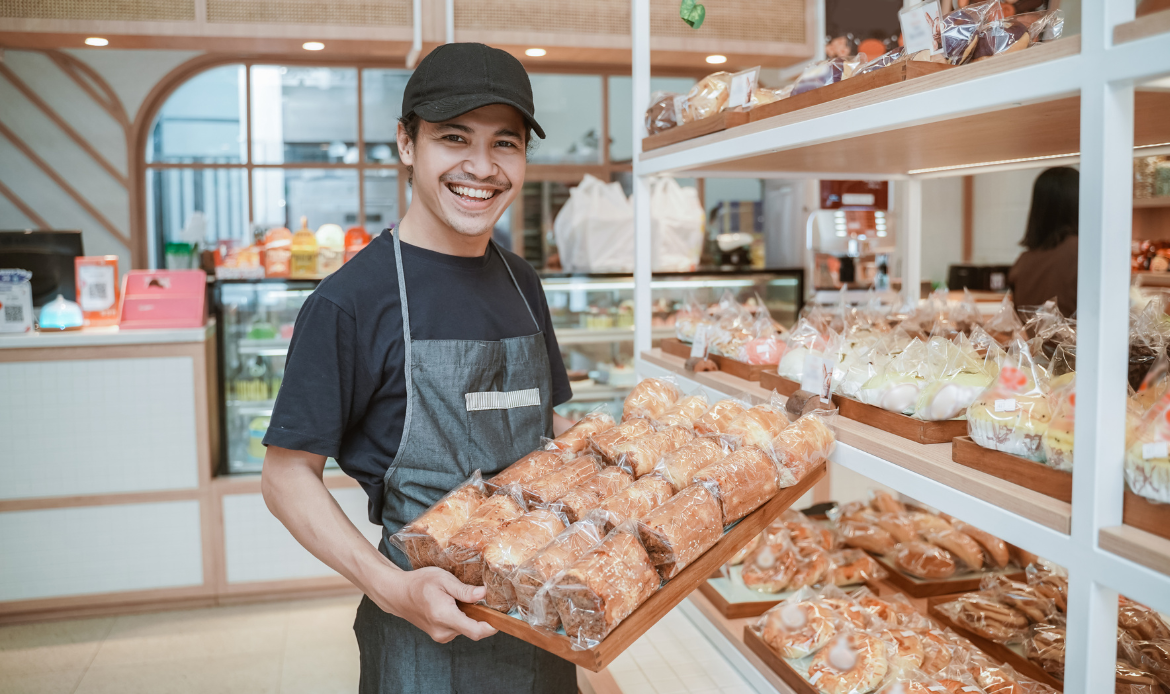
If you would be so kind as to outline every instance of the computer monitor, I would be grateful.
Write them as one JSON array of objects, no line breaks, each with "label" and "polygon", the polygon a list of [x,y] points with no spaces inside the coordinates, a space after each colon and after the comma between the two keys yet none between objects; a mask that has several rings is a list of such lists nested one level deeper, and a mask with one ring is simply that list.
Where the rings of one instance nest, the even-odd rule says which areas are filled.
[{"label": "computer monitor", "polygon": [[55,298],[59,294],[72,301],[76,301],[74,257],[84,255],[81,231],[35,230],[0,230],[0,268],[18,268],[32,272],[31,282],[34,306],[39,307]]}]

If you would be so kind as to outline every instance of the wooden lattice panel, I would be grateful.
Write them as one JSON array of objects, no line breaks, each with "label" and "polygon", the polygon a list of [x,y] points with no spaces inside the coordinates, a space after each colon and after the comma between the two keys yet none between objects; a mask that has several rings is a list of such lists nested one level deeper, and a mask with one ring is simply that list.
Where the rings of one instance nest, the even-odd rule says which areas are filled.
[{"label": "wooden lattice panel", "polygon": [[195,0],[0,0],[0,18],[68,20],[175,21],[195,21]]},{"label": "wooden lattice panel", "polygon": [[314,0],[207,0],[207,18],[209,23],[233,23],[248,24],[265,23],[276,24],[362,26],[412,26],[411,0],[329,0],[325,2]]}]

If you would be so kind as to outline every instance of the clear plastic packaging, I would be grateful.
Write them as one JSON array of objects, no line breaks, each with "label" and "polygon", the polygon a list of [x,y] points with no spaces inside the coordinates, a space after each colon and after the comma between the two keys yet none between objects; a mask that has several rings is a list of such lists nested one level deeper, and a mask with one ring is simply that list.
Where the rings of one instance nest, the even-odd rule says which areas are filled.
[{"label": "clear plastic packaging", "polygon": [[876,512],[900,515],[907,514],[907,507],[899,500],[890,493],[880,489],[871,489],[868,493],[869,500],[871,505]]},{"label": "clear plastic packaging", "polygon": [[708,75],[693,86],[686,96],[683,114],[683,123],[689,123],[708,118],[717,114],[724,109],[730,96],[731,78],[731,73],[721,71]]},{"label": "clear plastic packaging", "polygon": [[873,523],[846,520],[839,523],[838,531],[846,545],[882,555],[892,552],[898,544],[888,532]]},{"label": "clear plastic packaging", "polygon": [[928,421],[940,421],[952,419],[963,415],[968,407],[992,382],[993,376],[986,368],[983,360],[966,336],[960,333],[952,342],[937,337],[931,338],[927,345],[930,361],[929,373],[916,399],[914,417]]},{"label": "clear plastic packaging", "polygon": [[777,368],[778,375],[782,377],[799,383],[802,379],[804,371],[804,363],[809,354],[822,354],[826,348],[828,340],[825,334],[815,325],[813,321],[806,317],[799,320],[788,333],[786,340],[786,349]]},{"label": "clear plastic packaging", "polygon": [[794,96],[847,79],[861,66],[861,56],[850,58],[833,58],[821,61],[810,66],[804,70],[798,78],[793,88],[792,95]]},{"label": "clear plastic packaging", "polygon": [[637,419],[629,419],[614,427],[589,437],[590,449],[600,456],[605,463],[612,464],[616,461],[615,448],[624,442],[652,432],[653,428],[649,420],[641,418]]},{"label": "clear plastic packaging", "polygon": [[1024,326],[1017,313],[1010,293],[1004,295],[998,311],[984,322],[983,329],[1001,345],[1006,347],[1014,340],[1021,336]]},{"label": "clear plastic packaging", "polygon": [[781,432],[790,424],[781,407],[770,404],[760,404],[749,409],[729,425],[724,433],[732,440],[744,447],[752,446],[762,448],[767,447],[777,435]]},{"label": "clear plastic packaging", "polygon": [[1033,361],[1029,350],[1017,340],[1012,345],[995,382],[967,408],[968,432],[974,442],[981,446],[1044,463],[1043,437],[1051,418],[1046,390],[1046,375]]},{"label": "clear plastic packaging", "polygon": [[462,582],[469,585],[483,585],[483,551],[487,544],[505,524],[524,515],[525,507],[522,493],[518,485],[507,485],[481,504],[457,533],[447,543],[443,567],[448,569]]},{"label": "clear plastic packaging", "polygon": [[667,410],[654,423],[660,428],[679,426],[689,428],[693,427],[695,421],[701,417],[708,409],[708,403],[706,397],[701,393],[683,398]]},{"label": "clear plastic packaging", "polygon": [[1074,442],[1076,389],[1075,372],[1070,372],[1052,379],[1050,384],[1049,403],[1051,417],[1042,439],[1042,444],[1046,465],[1064,471],[1072,471]]},{"label": "clear plastic packaging", "polygon": [[958,65],[969,62],[976,47],[979,33],[989,21],[1002,18],[1002,11],[998,0],[987,0],[983,2],[971,4],[950,13],[942,19],[940,31],[942,42],[943,53],[951,64]]},{"label": "clear plastic packaging", "polygon": [[909,415],[914,413],[919,394],[929,376],[928,352],[926,343],[915,338],[899,353],[895,355],[880,368],[870,380],[863,384],[859,392],[859,397],[862,402],[893,412]]},{"label": "clear plastic packaging", "polygon": [[1163,690],[1158,680],[1153,673],[1127,660],[1118,658],[1116,662],[1114,694],[1162,694]]},{"label": "clear plastic packaging", "polygon": [[897,566],[906,573],[919,578],[931,580],[950,578],[956,571],[957,567],[954,559],[950,553],[935,545],[924,542],[911,542],[898,545],[894,551],[894,559]]},{"label": "clear plastic packaging", "polygon": [[565,464],[551,473],[521,485],[524,497],[530,504],[546,505],[556,500],[601,470],[601,464],[598,458],[590,455],[577,458]]},{"label": "clear plastic packaging", "polygon": [[471,517],[487,498],[480,474],[477,469],[468,480],[448,493],[431,507],[390,537],[390,542],[407,556],[413,569],[431,566],[443,566],[445,557],[445,551],[449,541]]},{"label": "clear plastic packaging", "polygon": [[1026,567],[1027,584],[1045,597],[1052,600],[1057,609],[1062,613],[1067,610],[1068,581],[1067,574],[1063,568],[1043,562],[1033,562]]},{"label": "clear plastic packaging", "polygon": [[694,422],[694,428],[697,433],[705,435],[726,433],[730,425],[747,411],[747,406],[735,400],[726,399],[718,402]]},{"label": "clear plastic packaging", "polygon": [[990,594],[981,592],[975,592],[962,595],[956,600],[938,605],[937,609],[956,623],[976,634],[997,643],[1007,644],[1023,642],[1028,634],[1029,622],[1027,618],[1021,611],[1003,604]]},{"label": "clear plastic packaging", "polygon": [[1162,397],[1139,421],[1127,442],[1127,449],[1124,465],[1126,483],[1133,492],[1155,502],[1170,503],[1170,394]]},{"label": "clear plastic packaging", "polygon": [[742,561],[741,579],[746,587],[765,593],[780,593],[788,589],[801,561],[796,548],[789,539],[787,531],[772,532],[770,528],[762,534],[760,540]]},{"label": "clear plastic packaging", "polygon": [[717,500],[706,488],[699,486],[690,486],[638,519],[638,529],[642,542],[663,580],[670,580],[697,558],[717,543],[723,534],[721,510]]},{"label": "clear plastic packaging", "polygon": [[997,537],[959,520],[951,520],[952,527],[957,531],[970,537],[978,543],[983,549],[986,561],[989,566],[1001,569],[1007,566],[1010,561],[1010,553],[1007,543]]},{"label": "clear plastic packaging", "polygon": [[771,442],[771,448],[777,462],[779,474],[779,487],[786,488],[795,485],[831,454],[835,446],[835,435],[820,415],[814,413],[805,415],[776,435]]},{"label": "clear plastic packaging", "polygon": [[795,545],[796,564],[795,569],[788,581],[787,590],[797,590],[807,587],[811,587],[831,581],[831,562],[828,552],[820,547],[811,545]]},{"label": "clear plastic packaging", "polygon": [[587,414],[566,431],[552,440],[550,447],[566,454],[579,454],[588,447],[589,438],[614,427],[616,423],[611,415],[603,410],[599,410]]},{"label": "clear plastic packaging", "polygon": [[[1007,53],[1025,49],[1032,44],[1032,40],[1026,15],[1021,15],[989,20],[979,32],[970,58],[972,62],[986,59],[1002,53]],[[1036,18],[1041,19],[1044,13],[1034,13],[1041,16]]]},{"label": "clear plastic packaging", "polygon": [[865,64],[858,70],[857,75],[863,75],[890,66],[908,59],[904,47],[899,47],[877,57]]},{"label": "clear plastic packaging", "polygon": [[522,516],[503,525],[483,550],[483,577],[486,590],[484,602],[488,607],[506,613],[516,606],[516,596],[511,577],[520,565],[553,540],[566,526],[564,517],[547,508],[537,508]]},{"label": "clear plastic packaging", "polygon": [[755,627],[760,637],[772,650],[787,659],[800,659],[818,652],[836,636],[843,620],[832,608],[819,599],[812,590],[802,590],[770,609],[761,616]]},{"label": "clear plastic packaging", "polygon": [[626,521],[639,519],[662,504],[673,495],[673,490],[669,482],[658,475],[651,474],[644,476],[607,499],[587,515],[607,534]]},{"label": "clear plastic packaging", "polygon": [[707,311],[692,297],[688,297],[685,303],[675,314],[675,336],[681,341],[689,344],[694,341],[698,328],[707,318]]},{"label": "clear plastic packaging", "polygon": [[1025,655],[1031,660],[1039,665],[1055,678],[1063,681],[1064,677],[1065,646],[1066,640],[1065,629],[1063,625],[1049,624],[1037,624],[1032,627],[1031,635],[1023,640]]},{"label": "clear plastic packaging", "polygon": [[669,482],[676,493],[689,486],[693,475],[705,466],[722,459],[732,451],[730,447],[721,437],[699,436],[677,449],[661,457],[655,465],[653,472],[660,474]]},{"label": "clear plastic packaging", "polygon": [[868,588],[863,588],[851,594],[853,598],[861,608],[874,618],[887,626],[900,628],[912,626],[921,621],[921,616],[910,602],[901,594],[897,593],[884,597],[875,596]]},{"label": "clear plastic packaging", "polygon": [[1118,614],[1118,626],[1136,641],[1165,641],[1170,640],[1170,627],[1161,617],[1159,613],[1142,604],[1122,598],[1119,605]]},{"label": "clear plastic packaging", "polygon": [[509,466],[499,473],[484,482],[484,486],[490,491],[494,492],[501,487],[511,484],[519,484],[523,485],[550,474],[564,466],[568,461],[566,454],[560,451],[543,448],[532,452]]},{"label": "clear plastic packaging", "polygon": [[907,515],[896,513],[879,513],[875,521],[876,525],[887,532],[898,543],[912,542],[920,539],[917,529]]},{"label": "clear plastic packaging", "polygon": [[723,513],[723,526],[729,525],[742,518],[771,499],[779,490],[776,464],[770,455],[761,449],[752,447],[742,449],[732,453],[720,461],[707,466],[694,475],[692,483],[705,485],[719,500]]},{"label": "clear plastic packaging", "polygon": [[681,110],[683,96],[678,94],[658,91],[651,95],[650,104],[645,116],[645,123],[648,133],[652,135],[669,129],[681,124]]},{"label": "clear plastic packaging", "polygon": [[1170,688],[1170,639],[1140,640],[1128,638],[1121,640],[1129,661],[1138,667],[1150,673],[1161,683],[1164,688]]},{"label": "clear plastic packaging", "polygon": [[547,589],[555,578],[601,541],[602,535],[599,528],[589,520],[583,520],[572,524],[518,567],[511,577],[520,616],[534,627],[555,630],[561,622]]},{"label": "clear plastic packaging", "polygon": [[626,397],[623,407],[623,422],[636,418],[656,419],[661,416],[680,399],[681,393],[675,384],[665,379],[647,378],[639,382]]},{"label": "clear plastic packaging", "polygon": [[550,588],[550,593],[573,649],[586,650],[596,646],[643,602],[660,588],[661,580],[639,538],[636,523],[630,521],[614,529],[597,545],[558,577]]},{"label": "clear plastic packaging", "polygon": [[630,485],[635,479],[626,469],[619,467],[608,467],[572,489],[557,500],[568,520],[574,522],[583,519],[589,511],[595,508],[607,499]]},{"label": "clear plastic packaging", "polygon": [[679,426],[672,426],[616,445],[613,450],[618,466],[627,467],[632,471],[635,478],[639,478],[652,472],[657,462],[665,455],[680,448],[694,439],[695,434],[689,427]]},{"label": "clear plastic packaging", "polygon": [[833,640],[814,655],[808,671],[808,680],[822,691],[846,694],[858,694],[872,691],[880,685],[889,670],[891,648],[877,635],[853,629],[847,629],[838,634]]},{"label": "clear plastic packaging", "polygon": [[945,550],[961,562],[962,566],[971,571],[979,571],[983,566],[983,549],[972,537],[949,528],[941,531],[927,531],[922,534],[929,542]]},{"label": "clear plastic packaging", "polygon": [[1002,575],[985,576],[981,583],[981,590],[987,595],[1007,606],[1018,610],[1032,623],[1046,623],[1058,614],[1054,601],[1027,584],[1012,580]]}]

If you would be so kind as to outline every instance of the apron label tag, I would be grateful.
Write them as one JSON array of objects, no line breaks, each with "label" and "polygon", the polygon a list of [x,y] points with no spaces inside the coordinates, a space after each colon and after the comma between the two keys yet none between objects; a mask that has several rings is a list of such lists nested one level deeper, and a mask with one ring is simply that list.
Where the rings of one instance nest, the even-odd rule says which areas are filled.
[{"label": "apron label tag", "polygon": [[490,391],[470,393],[465,394],[467,412],[486,410],[513,409],[521,407],[540,406],[540,392],[538,387],[524,390],[504,392],[498,391]]}]

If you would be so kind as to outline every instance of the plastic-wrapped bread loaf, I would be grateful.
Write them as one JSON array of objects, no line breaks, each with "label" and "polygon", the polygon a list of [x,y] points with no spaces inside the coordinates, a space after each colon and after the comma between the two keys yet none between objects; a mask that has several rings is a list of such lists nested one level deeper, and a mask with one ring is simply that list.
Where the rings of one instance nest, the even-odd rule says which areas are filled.
[{"label": "plastic-wrapped bread loaf", "polygon": [[540,449],[525,456],[484,482],[489,491],[493,491],[510,484],[518,484],[522,485],[547,475],[565,465],[568,461],[564,454],[555,450]]},{"label": "plastic-wrapped bread loaf", "polygon": [[768,453],[759,448],[749,447],[732,453],[721,460],[705,467],[694,475],[691,482],[705,486],[719,499],[723,514],[723,525],[728,525],[742,518],[772,498],[779,490],[776,464]]},{"label": "plastic-wrapped bread loaf", "polygon": [[680,399],[681,395],[677,387],[670,383],[659,379],[648,378],[641,381],[634,387],[624,401],[622,422],[635,418],[656,419],[661,416]]},{"label": "plastic-wrapped bread loaf", "polygon": [[471,585],[483,585],[483,551],[487,544],[505,523],[520,517],[526,512],[522,503],[511,493],[498,493],[479,506],[469,520],[450,540],[446,549],[446,566],[461,582]]},{"label": "plastic-wrapped bread loaf", "polygon": [[517,606],[521,615],[530,625],[551,630],[559,626],[559,618],[548,590],[553,579],[573,564],[601,541],[602,537],[600,530],[593,522],[586,520],[573,523],[550,542],[521,564],[511,576]]},{"label": "plastic-wrapped bread loaf", "polygon": [[578,454],[586,448],[590,437],[612,428],[616,425],[612,416],[605,412],[594,412],[586,415],[567,430],[551,442],[550,447],[567,454]]},{"label": "plastic-wrapped bread loaf", "polygon": [[444,565],[445,551],[449,541],[471,517],[487,498],[478,470],[469,481],[451,491],[430,508],[412,521],[391,537],[391,542],[406,554],[413,569]]},{"label": "plastic-wrapped bread loaf", "polygon": [[698,437],[676,450],[663,456],[656,465],[654,470],[670,482],[676,493],[690,485],[692,476],[705,466],[718,461],[727,455],[728,451],[714,437]]},{"label": "plastic-wrapped bread loaf", "polygon": [[708,407],[706,398],[701,395],[694,395],[683,398],[663,413],[657,420],[659,426],[677,426],[692,427],[695,421],[707,411]]},{"label": "plastic-wrapped bread loaf", "polygon": [[777,459],[781,477],[780,484],[781,488],[793,486],[831,453],[835,442],[835,437],[832,431],[819,416],[810,414],[802,417],[775,437],[772,447]]},{"label": "plastic-wrapped bread loaf", "polygon": [[728,427],[739,417],[748,411],[740,402],[732,400],[723,400],[718,402],[694,422],[693,427],[697,433],[706,435],[727,433]]},{"label": "plastic-wrapped bread loaf", "polygon": [[758,405],[748,410],[729,425],[724,433],[739,440],[742,446],[748,446],[765,447],[788,426],[789,422],[782,411],[769,405]]},{"label": "plastic-wrapped bread loaf", "polygon": [[676,450],[694,438],[693,430],[680,426],[672,426],[661,431],[655,432],[618,444],[613,450],[616,457],[616,462],[619,466],[628,467],[633,473],[635,478],[639,478],[651,472],[658,461],[666,454]]},{"label": "plastic-wrapped bread loaf", "polygon": [[647,475],[610,497],[597,508],[589,514],[607,534],[616,527],[627,520],[637,520],[662,504],[674,494],[670,483],[658,475]]},{"label": "plastic-wrapped bread loaf", "polygon": [[586,513],[598,506],[607,499],[633,483],[633,477],[626,470],[615,467],[608,467],[571,490],[557,500],[570,522],[575,522],[585,517]]},{"label": "plastic-wrapped bread loaf", "polygon": [[594,456],[583,456],[568,463],[549,474],[522,485],[525,500],[533,504],[547,504],[555,501],[572,489],[600,471],[601,467],[599,461]]},{"label": "plastic-wrapped bread loaf", "polygon": [[521,517],[506,523],[483,550],[483,578],[486,589],[485,600],[487,606],[505,613],[515,606],[516,598],[511,579],[513,572],[525,561],[550,542],[566,528],[561,516],[545,508],[537,508]]},{"label": "plastic-wrapped bread loaf", "polygon": [[597,453],[606,464],[613,464],[616,460],[615,447],[627,441],[644,435],[653,432],[653,428],[647,419],[632,419],[612,428],[590,437],[591,448]]},{"label": "plastic-wrapped bread loaf", "polygon": [[669,580],[715,544],[723,536],[722,513],[717,499],[704,487],[696,485],[687,488],[641,518],[638,522],[638,528],[642,542],[663,580]]},{"label": "plastic-wrapped bread loaf", "polygon": [[566,634],[577,648],[592,648],[602,641],[609,633],[660,587],[661,580],[639,539],[635,524],[627,523],[609,534],[606,538],[556,579],[550,591]]}]

